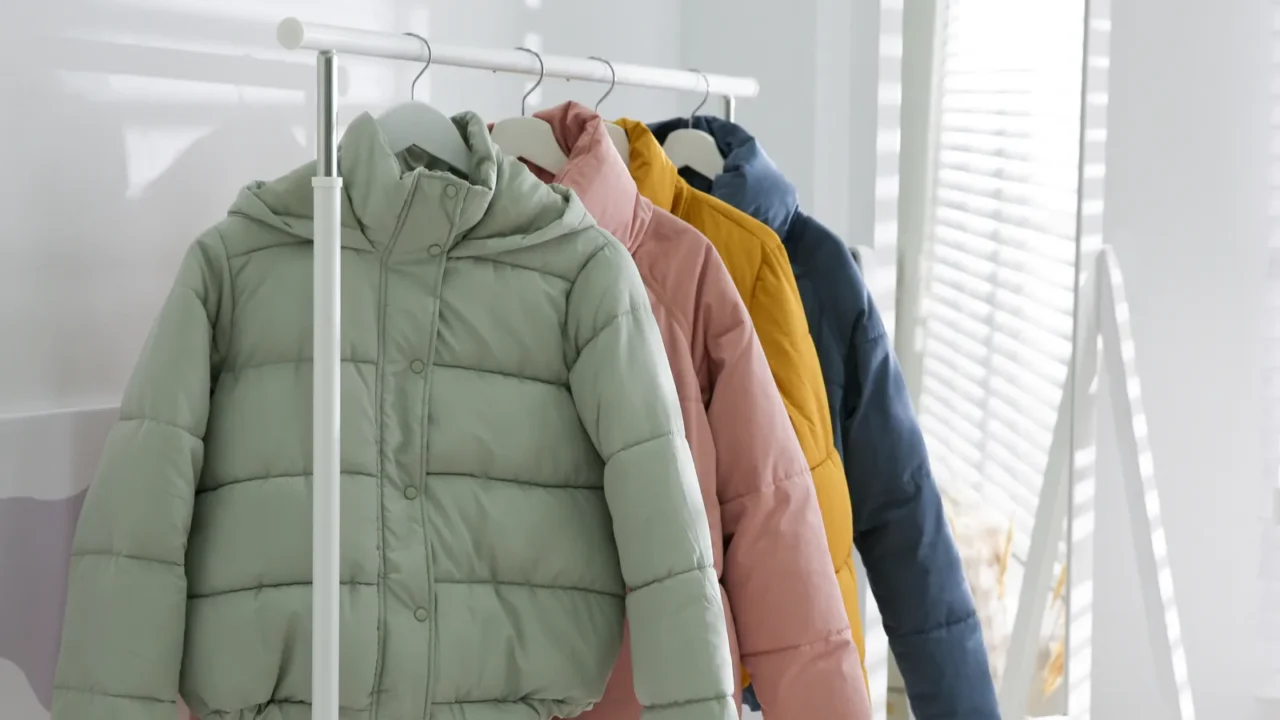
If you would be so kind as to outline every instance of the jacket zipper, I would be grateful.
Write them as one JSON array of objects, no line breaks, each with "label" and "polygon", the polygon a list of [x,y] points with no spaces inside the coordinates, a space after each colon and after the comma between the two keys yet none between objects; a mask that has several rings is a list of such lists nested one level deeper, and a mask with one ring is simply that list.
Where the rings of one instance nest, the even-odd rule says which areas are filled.
[{"label": "jacket zipper", "polygon": [[[427,567],[431,610],[430,620],[432,624],[430,642],[424,720],[430,720],[433,713],[435,690],[435,675],[433,671],[439,661],[439,637],[435,629],[439,611],[435,587],[434,568],[429,526],[427,522],[426,510],[423,506],[423,520],[425,559]],[[431,322],[432,332],[431,346],[426,358],[424,402],[428,404],[431,386],[434,381],[434,374],[431,370],[438,347],[438,332],[440,308],[443,297],[443,279],[447,264],[448,252],[440,256],[440,263],[436,271],[436,284],[437,296]],[[458,217],[465,202],[467,190],[463,189],[459,195],[450,219],[448,235],[451,239],[457,227]],[[430,406],[423,413],[424,432],[429,419]],[[425,483],[427,452],[423,452],[423,477]],[[425,503],[425,484],[424,492],[419,495],[419,503]],[[425,448],[429,452],[429,435],[425,440]]]},{"label": "jacket zipper", "polygon": [[402,206],[394,229],[386,247],[380,256],[377,365],[377,375],[375,384],[378,449],[377,485],[378,491],[378,531],[379,563],[378,586],[379,598],[378,645],[369,718],[377,718],[384,663],[386,623],[386,589],[384,579],[386,549],[384,545],[385,533],[383,486],[383,393],[385,368],[383,351],[385,340],[387,279],[390,258],[406,222],[416,189],[419,174],[413,173],[408,193]]}]

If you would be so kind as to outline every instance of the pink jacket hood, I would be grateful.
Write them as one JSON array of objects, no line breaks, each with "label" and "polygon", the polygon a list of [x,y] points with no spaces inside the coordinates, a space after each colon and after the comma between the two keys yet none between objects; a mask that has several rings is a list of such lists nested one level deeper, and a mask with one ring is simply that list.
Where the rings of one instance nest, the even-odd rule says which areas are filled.
[{"label": "pink jacket hood", "polygon": [[[585,106],[570,102],[534,114],[549,123],[569,161],[557,176],[532,168],[544,180],[574,189],[598,224],[627,246],[641,273],[657,318],[681,402],[686,435],[693,454],[710,526],[735,662],[749,673],[767,720],[862,720],[871,716],[863,674],[829,556],[819,507],[806,461],[744,305],[714,247],[696,229],[643,198],[607,134],[604,119]],[[641,710],[632,681],[629,649],[625,647],[602,701],[581,717],[599,720],[638,720]]]}]

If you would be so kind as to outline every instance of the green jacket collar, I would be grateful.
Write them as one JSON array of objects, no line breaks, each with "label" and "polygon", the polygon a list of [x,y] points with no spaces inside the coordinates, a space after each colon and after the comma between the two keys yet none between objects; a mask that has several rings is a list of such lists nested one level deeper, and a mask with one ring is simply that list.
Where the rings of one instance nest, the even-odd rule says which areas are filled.
[{"label": "green jacket collar", "polygon": [[[520,163],[504,156],[492,141],[483,119],[467,111],[452,118],[472,153],[473,165],[467,179],[449,172],[436,158],[415,147],[393,154],[378,121],[366,112],[355,118],[346,131],[339,146],[338,169],[343,181],[342,246],[357,250],[381,250],[391,243],[403,221],[409,218],[438,227],[448,224],[447,247],[481,240],[485,246],[533,243],[577,226],[587,217],[577,197],[563,188],[543,184]],[[254,183],[242,190],[231,212],[270,224],[309,241],[314,236],[312,179],[317,164],[313,161],[273,181]]]}]

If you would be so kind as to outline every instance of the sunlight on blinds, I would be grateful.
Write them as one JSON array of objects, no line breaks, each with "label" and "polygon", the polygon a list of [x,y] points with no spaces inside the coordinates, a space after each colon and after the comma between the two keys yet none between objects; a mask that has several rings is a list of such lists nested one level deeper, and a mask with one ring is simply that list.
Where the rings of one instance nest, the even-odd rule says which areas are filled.
[{"label": "sunlight on blinds", "polygon": [[1071,347],[1084,0],[1043,4],[1006,0],[952,0],[947,13],[943,52],[933,220],[923,295],[924,340],[920,416],[939,480],[947,492],[1014,522],[1014,557],[1026,552]]}]

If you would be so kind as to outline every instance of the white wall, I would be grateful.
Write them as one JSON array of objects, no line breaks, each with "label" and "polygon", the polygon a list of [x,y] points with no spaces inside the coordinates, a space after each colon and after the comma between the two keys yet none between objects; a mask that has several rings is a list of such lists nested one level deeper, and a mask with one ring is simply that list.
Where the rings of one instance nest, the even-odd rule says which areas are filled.
[{"label": "white wall", "polygon": [[[446,43],[506,47],[529,44],[548,52],[681,67],[680,0],[651,0],[639,8],[621,0],[363,0],[49,0],[0,3],[0,91],[6,103],[0,121],[0,345],[0,716],[7,720],[44,720],[59,619],[65,557],[79,497],[89,481],[110,411],[85,411],[115,403],[182,252],[198,231],[220,218],[239,186],[252,179],[274,177],[309,159],[314,72],[309,56],[275,50],[274,23],[289,13],[324,22],[398,31],[413,30]],[[445,112],[471,109],[493,120],[518,113],[525,78],[438,67],[418,86]],[[406,97],[412,65],[352,60],[344,65],[345,117]],[[686,110],[688,100],[670,92],[619,89],[601,109],[611,114],[658,120]],[[570,98],[593,103],[605,89],[599,85],[552,81],[540,96],[543,106]]]},{"label": "white wall", "polygon": [[[532,0],[321,2],[58,0],[44,3],[6,3],[2,11],[5,96],[6,182],[0,197],[0,231],[6,239],[0,262],[5,372],[0,378],[0,416],[110,401],[119,392],[152,311],[186,242],[223,212],[237,188],[249,179],[272,176],[308,159],[314,73],[305,54],[274,50],[274,22],[290,12],[329,22],[384,29],[414,29],[445,41],[501,47],[539,43],[525,34],[536,33],[548,51],[679,66],[679,0],[652,3],[618,23],[624,3],[570,0],[542,3]],[[472,109],[494,119],[518,113],[524,78],[443,67],[432,70],[419,86],[445,111]],[[345,65],[346,117],[359,110],[377,109],[406,94],[414,65],[353,60]],[[662,118],[685,106],[674,93],[623,88],[602,109],[613,113]],[[545,105],[570,97],[594,103],[602,86],[549,81],[541,97]]]},{"label": "white wall", "polygon": [[[1126,277],[1156,478],[1159,485],[1192,687],[1201,719],[1280,718],[1280,706],[1265,710],[1254,704],[1259,522],[1263,480],[1263,423],[1261,363],[1262,290],[1266,261],[1266,184],[1270,14],[1265,0],[1131,0],[1113,3],[1105,237],[1115,246]],[[1104,446],[1099,465],[1093,715],[1101,720],[1155,717],[1142,712],[1155,698],[1134,574],[1118,492],[1114,454]]]}]

